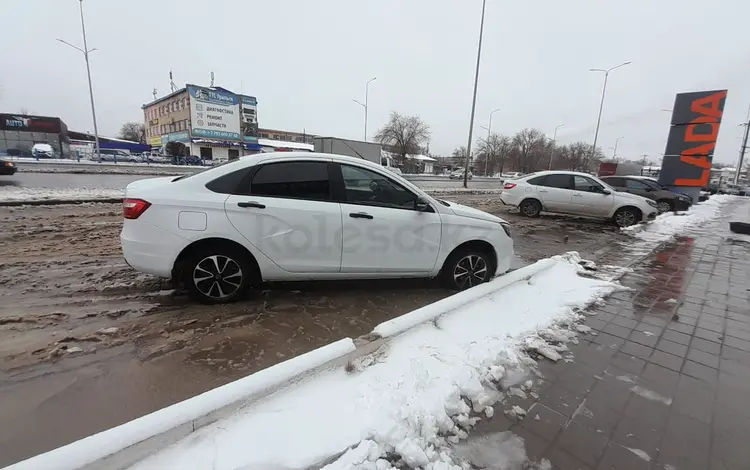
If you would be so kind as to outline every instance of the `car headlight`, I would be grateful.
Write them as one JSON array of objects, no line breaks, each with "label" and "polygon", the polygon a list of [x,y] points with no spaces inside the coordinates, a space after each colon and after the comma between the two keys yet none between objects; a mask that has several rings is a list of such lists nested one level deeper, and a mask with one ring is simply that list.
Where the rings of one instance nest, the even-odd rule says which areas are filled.
[{"label": "car headlight", "polygon": [[657,207],[657,203],[654,201],[650,199],[646,199],[647,204],[651,206],[652,207],[656,208]]},{"label": "car headlight", "polygon": [[505,222],[502,222],[500,223],[507,236],[510,238],[512,238],[511,229],[509,224]]}]

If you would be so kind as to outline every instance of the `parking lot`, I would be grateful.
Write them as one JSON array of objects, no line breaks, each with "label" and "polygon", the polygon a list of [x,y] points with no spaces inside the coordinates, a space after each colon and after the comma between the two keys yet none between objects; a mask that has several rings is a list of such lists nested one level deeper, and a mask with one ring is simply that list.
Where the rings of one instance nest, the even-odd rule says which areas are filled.
[{"label": "parking lot", "polygon": [[[168,281],[136,273],[125,262],[120,253],[121,208],[114,204],[84,204],[0,209],[0,219],[5,228],[0,243],[0,297],[0,352],[3,402],[0,406],[0,464],[8,463],[69,442],[136,417],[344,337],[356,337],[370,331],[376,324],[452,294],[431,280],[398,280],[371,282],[299,283],[268,285],[237,304],[207,307],[190,302],[184,294],[173,291]],[[504,217],[513,223],[516,252],[515,268],[564,251],[577,250],[590,260],[628,238],[609,224],[554,216],[529,219],[507,212],[493,196],[466,196],[449,198]]]}]

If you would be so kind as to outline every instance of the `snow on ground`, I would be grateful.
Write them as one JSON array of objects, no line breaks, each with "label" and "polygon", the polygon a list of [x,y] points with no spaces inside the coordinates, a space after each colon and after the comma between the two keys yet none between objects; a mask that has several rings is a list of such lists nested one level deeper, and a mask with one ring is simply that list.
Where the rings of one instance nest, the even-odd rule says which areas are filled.
[{"label": "snow on ground", "polygon": [[99,188],[94,187],[90,188],[85,187],[75,188],[28,188],[20,186],[0,186],[0,203],[6,201],[31,201],[54,200],[69,200],[73,201],[103,199],[114,198],[123,198],[123,189]]},{"label": "snow on ground", "polygon": [[[504,288],[498,289],[392,338],[370,356],[357,361],[355,366],[322,372],[243,408],[230,417],[204,427],[133,466],[138,470],[170,468],[191,469],[296,469],[329,463],[327,470],[354,469],[388,470],[400,463],[426,469],[461,469],[457,465],[465,461],[453,445],[466,438],[477,412],[492,417],[493,407],[503,396],[501,391],[526,379],[518,372],[523,366],[535,364],[525,351],[547,348],[559,351],[566,349],[558,341],[575,337],[575,321],[582,319],[575,311],[618,289],[617,284],[577,274],[584,271],[576,252],[540,261],[549,267]],[[502,436],[509,448],[496,468],[507,468],[519,458],[517,442]],[[491,282],[503,286],[502,276]]]},{"label": "snow on ground", "polygon": [[666,240],[692,226],[706,222],[718,216],[721,207],[739,196],[719,195],[713,195],[708,200],[692,206],[688,211],[682,212],[671,212],[662,214],[656,217],[656,219],[650,222],[629,227],[623,228],[622,231],[631,234],[636,238],[648,242],[658,242]]}]

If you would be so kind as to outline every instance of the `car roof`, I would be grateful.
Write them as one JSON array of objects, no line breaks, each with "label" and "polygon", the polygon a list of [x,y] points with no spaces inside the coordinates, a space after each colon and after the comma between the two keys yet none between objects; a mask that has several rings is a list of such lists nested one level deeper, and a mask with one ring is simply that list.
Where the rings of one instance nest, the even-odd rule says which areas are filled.
[{"label": "car roof", "polygon": [[534,177],[553,174],[563,174],[577,176],[591,177],[592,175],[587,173],[570,171],[560,170],[543,170],[545,171],[540,171],[524,175],[524,177]]}]

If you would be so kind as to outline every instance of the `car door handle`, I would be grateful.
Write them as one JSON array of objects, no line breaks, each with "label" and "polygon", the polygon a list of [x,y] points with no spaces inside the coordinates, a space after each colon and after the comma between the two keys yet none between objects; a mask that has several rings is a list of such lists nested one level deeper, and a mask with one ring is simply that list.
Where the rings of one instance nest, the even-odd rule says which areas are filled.
[{"label": "car door handle", "polygon": [[574,193],[573,196],[576,197],[583,197],[583,195],[579,193]]},{"label": "car door handle", "polygon": [[236,204],[240,207],[245,208],[255,208],[264,209],[267,207],[263,204],[262,204],[252,201],[248,201],[250,202],[239,202]]},{"label": "car door handle", "polygon": [[348,215],[352,218],[372,219],[373,219],[373,216],[369,214],[362,212],[358,212],[360,213],[351,213]]},{"label": "car door handle", "polygon": [[543,193],[549,192],[545,189],[539,189],[538,192]]}]

